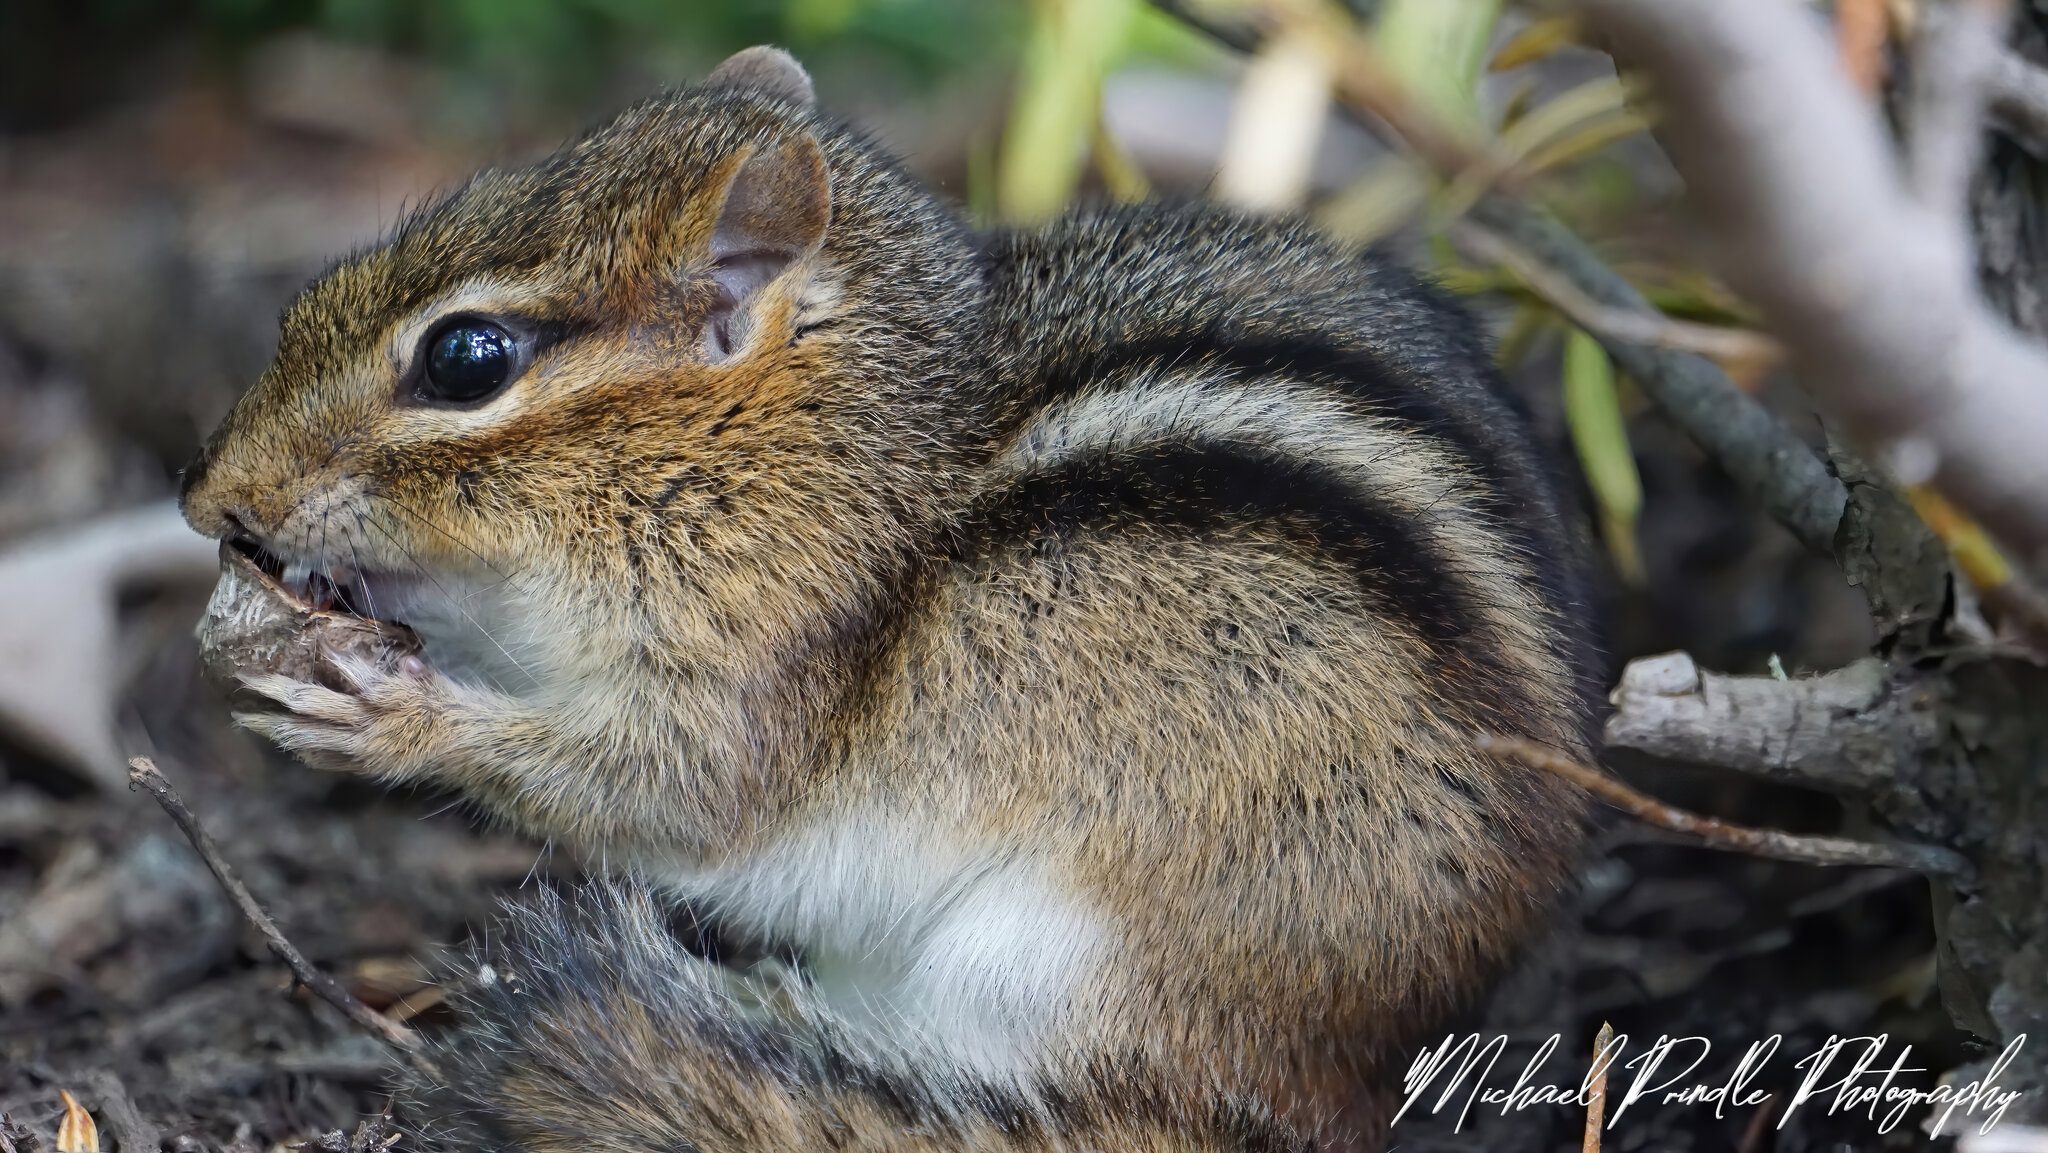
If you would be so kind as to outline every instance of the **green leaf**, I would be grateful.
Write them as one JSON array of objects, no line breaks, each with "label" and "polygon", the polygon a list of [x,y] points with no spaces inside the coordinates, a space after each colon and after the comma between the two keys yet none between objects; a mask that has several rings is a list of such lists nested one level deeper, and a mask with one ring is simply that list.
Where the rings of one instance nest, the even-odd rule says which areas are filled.
[{"label": "green leaf", "polygon": [[1003,144],[997,177],[997,202],[1001,215],[1010,221],[1027,222],[1049,218],[1063,207],[1078,184],[1098,117],[1101,80],[1111,64],[1121,57],[1130,33],[1133,0],[1036,0],[1022,60],[1019,85]]},{"label": "green leaf", "polygon": [[1486,52],[1501,9],[1501,0],[1386,0],[1376,27],[1377,49],[1409,93],[1430,112],[1458,127],[1470,129],[1478,125],[1478,82],[1486,63]]},{"label": "green leaf", "polygon": [[1325,230],[1353,245],[1362,246],[1376,242],[1420,216],[1433,185],[1430,175],[1416,162],[1400,155],[1391,155],[1369,167],[1359,179],[1330,199],[1316,214]]},{"label": "green leaf", "polygon": [[1641,483],[1627,435],[1614,369],[1605,350],[1592,335],[1575,327],[1567,337],[1563,360],[1563,387],[1566,417],[1581,467],[1595,499],[1604,540],[1621,576],[1632,585],[1642,582],[1643,572],[1636,532],[1642,501]]}]

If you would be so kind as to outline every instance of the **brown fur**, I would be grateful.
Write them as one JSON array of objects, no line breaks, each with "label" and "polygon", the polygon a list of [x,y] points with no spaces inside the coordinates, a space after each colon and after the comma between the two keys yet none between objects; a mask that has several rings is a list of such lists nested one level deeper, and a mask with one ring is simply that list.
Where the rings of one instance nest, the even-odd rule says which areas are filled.
[{"label": "brown fur", "polygon": [[[482,673],[417,677],[352,668],[356,692],[263,681],[280,708],[248,723],[319,764],[458,787],[507,821],[677,882],[738,936],[852,973],[901,946],[905,980],[985,957],[1009,929],[968,938],[965,953],[917,953],[920,918],[954,906],[998,918],[1017,892],[1021,943],[1055,949],[1063,917],[1102,933],[1073,979],[1004,972],[999,997],[1021,998],[1017,1077],[1079,1093],[1106,1067],[1135,1069],[1185,1118],[1232,1094],[1254,1094],[1302,1129],[1372,1125],[1401,1050],[1474,993],[1536,926],[1578,846],[1579,797],[1561,785],[1477,754],[1471,733],[1500,730],[1582,753],[1588,670],[1572,536],[1464,318],[1393,272],[1334,251],[1303,229],[1200,208],[1149,207],[1076,217],[1043,232],[982,240],[855,138],[818,120],[791,83],[701,89],[647,103],[535,168],[484,175],[313,285],[287,312],[277,361],[230,416],[187,481],[186,515],[204,533],[247,533],[293,559],[409,579],[415,601],[459,602],[491,624],[505,662]],[[422,332],[450,311],[526,317],[562,334],[501,396],[459,411],[412,401],[404,381]],[[704,341],[720,304],[719,239],[737,220],[751,237],[825,235],[813,249],[779,241],[773,279],[741,301],[729,358]],[[853,895],[945,870],[951,897],[883,906],[852,935],[791,877],[860,872]],[[640,1049],[626,1036],[623,1059],[725,1080],[703,1091],[723,1109],[784,1109],[753,1072]],[[896,1123],[831,1094],[811,1101],[861,1132]],[[968,1129],[886,1148],[987,1148]],[[811,213],[819,177],[829,186],[829,224]]]}]

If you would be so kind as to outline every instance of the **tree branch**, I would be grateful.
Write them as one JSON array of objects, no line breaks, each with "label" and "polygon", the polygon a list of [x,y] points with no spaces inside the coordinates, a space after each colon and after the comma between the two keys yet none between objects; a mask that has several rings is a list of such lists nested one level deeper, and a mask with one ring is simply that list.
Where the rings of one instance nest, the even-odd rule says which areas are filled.
[{"label": "tree branch", "polygon": [[2048,450],[2048,361],[1978,300],[1964,222],[1931,210],[1909,193],[1875,112],[1845,81],[1811,12],[1776,0],[1580,0],[1622,58],[1643,67],[1652,80],[1665,116],[1660,134],[1708,222],[1732,285],[1758,305],[1821,405],[1867,442],[1884,447],[1903,482],[1932,482],[2037,568],[2048,562]]},{"label": "tree branch", "polygon": [[1966,210],[1969,184],[1983,143],[1981,126],[1989,75],[2002,52],[2002,30],[2010,11],[2004,0],[1964,0],[1929,10],[1913,45],[1913,67],[1906,122],[1906,170],[1914,194],[1924,208],[1942,218],[1961,221]]},{"label": "tree branch", "polygon": [[1593,299],[1562,273],[1549,267],[1498,234],[1473,224],[1456,224],[1451,229],[1459,242],[1486,260],[1506,268],[1534,294],[1579,327],[1607,341],[1704,356],[1723,363],[1731,362],[1764,368],[1783,355],[1777,341],[1747,329],[1682,321],[1657,311],[1613,306]]},{"label": "tree branch", "polygon": [[1992,62],[1986,76],[1987,95],[1994,118],[2016,141],[2039,157],[2048,158],[2048,72],[2012,50],[2000,51]]}]

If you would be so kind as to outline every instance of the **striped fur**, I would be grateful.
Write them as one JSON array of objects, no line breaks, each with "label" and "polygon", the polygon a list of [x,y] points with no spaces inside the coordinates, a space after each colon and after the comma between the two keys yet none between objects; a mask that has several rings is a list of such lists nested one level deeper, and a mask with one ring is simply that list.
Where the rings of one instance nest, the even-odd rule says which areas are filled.
[{"label": "striped fur", "polygon": [[[830,1128],[865,1148],[1155,1149],[1174,1125],[1190,1148],[1260,1147],[1238,1130],[1204,1128],[1220,1102],[1249,1100],[1327,1145],[1372,1143],[1403,1048],[1475,994],[1540,922],[1578,847],[1581,800],[1563,785],[1480,756],[1473,733],[1505,732],[1584,752],[1591,672],[1575,532],[1466,318],[1395,270],[1336,250],[1303,228],[1187,204],[1083,212],[1039,231],[976,237],[857,138],[772,92],[709,88],[649,102],[535,169],[486,174],[309,289],[287,315],[277,361],[217,433],[187,485],[186,513],[203,532],[248,532],[295,561],[368,571],[387,613],[422,628],[429,676],[350,669],[354,690],[263,683],[281,707],[247,722],[320,765],[458,787],[500,818],[656,879],[747,952],[790,955],[807,978],[807,1025],[789,1043],[831,1072],[790,1081],[758,1046],[710,1043],[731,1022],[705,984],[662,985],[635,966],[682,967],[614,903],[574,928],[543,918],[525,948],[593,959],[607,979],[551,984],[529,1000],[483,1003],[470,1091],[514,1148],[628,1148],[587,1080],[542,1091],[569,1064],[648,1092],[645,1142],[674,1147],[679,1117],[708,1109],[725,1137],[688,1137],[703,1149]],[[713,222],[749,156],[815,156],[830,180],[829,230],[745,301],[727,346],[706,354]],[[522,317],[547,335],[529,370],[497,398],[458,411],[406,401],[418,336],[455,308]],[[1097,1102],[1100,1137],[1050,1139],[964,1106],[937,1127],[868,1080],[839,1085],[840,1052],[884,1053],[926,1097]]]}]

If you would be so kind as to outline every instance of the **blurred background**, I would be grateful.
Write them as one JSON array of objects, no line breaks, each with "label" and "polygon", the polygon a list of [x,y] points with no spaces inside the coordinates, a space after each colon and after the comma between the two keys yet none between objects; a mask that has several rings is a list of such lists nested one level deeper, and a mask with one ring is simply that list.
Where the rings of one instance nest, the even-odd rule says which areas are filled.
[{"label": "blurred background", "polygon": [[[123,787],[114,753],[153,752],[305,951],[381,1008],[433,1021],[421,960],[482,922],[490,896],[570,864],[482,828],[444,797],[401,797],[297,768],[228,727],[219,697],[198,682],[189,632],[212,578],[208,551],[134,563],[146,524],[99,518],[164,501],[198,442],[264,366],[282,303],[326,265],[478,166],[529,160],[641,95],[700,77],[731,50],[767,41],[791,48],[813,72],[823,105],[870,132],[979,223],[1031,223],[1078,199],[1210,194],[1260,209],[1305,212],[1350,243],[1383,246],[1466,299],[1498,345],[1501,365],[1574,476],[1606,568],[1602,615],[1613,660],[1679,648],[1726,672],[1830,668],[1863,654],[1874,640],[1862,597],[1752,506],[1541,291],[1461,239],[1461,215],[1496,190],[1549,210],[1670,316],[1732,335],[1722,367],[1816,443],[1819,426],[1767,362],[1741,354],[1745,310],[1700,269],[1669,171],[1612,64],[1563,20],[1498,0],[1350,0],[1193,8],[1209,30],[1135,0],[13,0],[0,9],[0,1113],[47,1135],[64,1109],[59,1089],[125,1125],[108,1145],[251,1149],[341,1125],[380,1105],[381,1053],[290,984],[225,904],[161,813]],[[1964,1044],[1930,999],[1932,930],[1918,883],[1731,858],[1614,827],[1560,931],[1478,1022],[1584,1048],[1602,1019],[1645,1033],[1711,1032],[1731,1055],[1761,1035],[1885,1028],[1923,1043],[1936,1070]],[[1668,769],[1625,765],[1659,793],[1732,818],[1803,831],[1838,830],[1858,819],[1832,799]],[[1667,1110],[1616,1136],[1613,1148],[1823,1148],[1839,1134],[1818,1114],[1782,1134],[1699,1110]],[[1520,1116],[1486,1147],[1576,1147],[1577,1116]],[[1395,135],[1355,112],[1361,75],[1381,87],[1364,95],[1424,130]],[[1250,27],[1268,33],[1250,57],[1209,33]],[[1477,1139],[1417,1132],[1414,1142],[1458,1149]],[[1442,155],[1488,158],[1447,179]],[[80,733],[103,715],[113,741]]]}]

